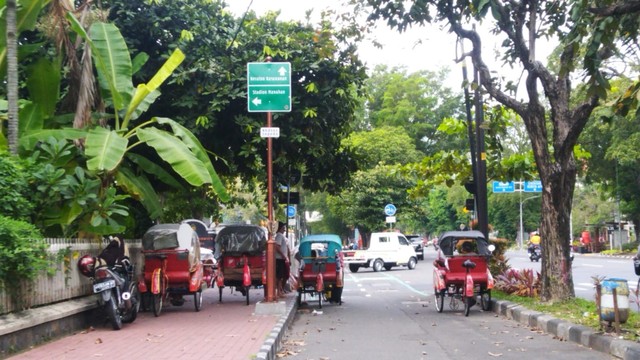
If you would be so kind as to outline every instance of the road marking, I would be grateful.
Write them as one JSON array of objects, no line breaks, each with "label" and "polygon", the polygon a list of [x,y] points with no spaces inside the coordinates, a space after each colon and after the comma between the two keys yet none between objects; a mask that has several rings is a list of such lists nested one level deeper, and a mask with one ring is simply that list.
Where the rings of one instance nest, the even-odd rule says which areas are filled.
[{"label": "road marking", "polygon": [[603,268],[604,266],[605,265],[591,264],[583,263],[580,265],[587,267]]},{"label": "road marking", "polygon": [[398,283],[405,287],[411,291],[421,295],[423,296],[427,296],[431,295],[427,293],[419,290],[415,288],[401,280],[394,276],[393,275],[383,274],[385,276],[389,278],[390,279],[392,279]]}]

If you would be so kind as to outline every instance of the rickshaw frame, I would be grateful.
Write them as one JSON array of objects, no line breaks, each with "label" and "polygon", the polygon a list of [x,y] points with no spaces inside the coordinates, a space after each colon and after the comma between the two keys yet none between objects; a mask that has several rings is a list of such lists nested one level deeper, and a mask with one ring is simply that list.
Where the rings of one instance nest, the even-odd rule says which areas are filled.
[{"label": "rickshaw frame", "polygon": [[[203,265],[200,258],[199,247],[199,241],[197,235],[188,224],[182,223],[180,224],[162,224],[151,227],[143,237],[143,248],[142,253],[145,260],[143,273],[139,282],[139,289],[147,305],[150,300],[152,308],[155,317],[160,315],[165,301],[169,300],[175,306],[181,306],[184,302],[183,295],[194,295],[195,311],[200,311],[202,307],[202,292],[207,285],[203,278]],[[156,238],[163,236],[168,239],[175,234],[176,242],[175,246],[166,239],[163,244],[155,244]],[[189,242],[188,247],[185,242]]]},{"label": "rickshaw frame", "polygon": [[319,308],[322,308],[323,297],[328,302],[342,304],[342,293],[344,281],[344,264],[342,252],[342,241],[338,235],[330,234],[319,234],[305,236],[300,240],[298,253],[296,254],[297,258],[300,262],[300,266],[298,274],[298,284],[297,305],[301,306],[303,294],[309,294],[312,296],[317,296]]},{"label": "rickshaw frame", "polygon": [[[488,264],[495,246],[490,244],[481,231],[473,230],[469,231],[451,231],[443,233],[439,238],[438,244],[439,248],[438,256],[434,262],[433,279],[437,312],[442,312],[444,308],[444,299],[448,296],[451,300],[449,305],[452,310],[457,310],[460,300],[464,305],[464,314],[468,317],[470,309],[476,302],[476,298],[480,298],[481,308],[485,311],[489,311],[491,307],[491,291],[494,281],[489,269]],[[476,252],[467,254],[456,253],[456,249],[464,242],[473,242]]]},{"label": "rickshaw frame", "polygon": [[257,287],[266,284],[266,256],[267,230],[257,225],[245,224],[230,224],[225,226],[216,234],[215,251],[214,255],[217,259],[216,284],[219,289],[219,302],[221,302],[224,286],[232,286],[242,293],[246,299],[246,306],[250,303],[249,293],[251,286]]}]

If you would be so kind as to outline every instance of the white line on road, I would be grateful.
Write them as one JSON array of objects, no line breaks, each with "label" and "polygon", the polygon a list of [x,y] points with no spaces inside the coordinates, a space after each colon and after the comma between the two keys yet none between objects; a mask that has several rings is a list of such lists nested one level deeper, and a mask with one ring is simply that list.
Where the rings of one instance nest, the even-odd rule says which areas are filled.
[{"label": "white line on road", "polygon": [[393,275],[383,274],[385,276],[396,281],[398,283],[410,290],[414,292],[423,296],[428,296],[431,295],[427,293],[422,291],[418,290],[410,285],[401,280],[394,276]]}]

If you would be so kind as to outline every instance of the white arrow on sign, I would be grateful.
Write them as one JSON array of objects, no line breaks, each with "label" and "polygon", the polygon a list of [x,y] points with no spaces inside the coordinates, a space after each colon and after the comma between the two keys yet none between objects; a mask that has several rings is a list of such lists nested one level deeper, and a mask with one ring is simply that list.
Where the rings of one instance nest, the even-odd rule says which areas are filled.
[{"label": "white arrow on sign", "polygon": [[287,72],[285,68],[284,67],[280,67],[282,68],[279,68],[278,73],[279,71],[280,76],[285,76],[285,75]]},{"label": "white arrow on sign", "polygon": [[254,98],[254,100],[252,100],[252,103],[256,106],[261,105],[262,102],[260,98]]}]

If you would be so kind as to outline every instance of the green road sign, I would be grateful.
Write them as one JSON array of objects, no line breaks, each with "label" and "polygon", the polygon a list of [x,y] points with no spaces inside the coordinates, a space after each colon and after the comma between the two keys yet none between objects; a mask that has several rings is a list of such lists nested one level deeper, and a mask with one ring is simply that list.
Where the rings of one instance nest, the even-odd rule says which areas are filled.
[{"label": "green road sign", "polygon": [[291,64],[287,62],[264,62],[262,63],[247,63],[248,107],[249,112],[291,112]]}]

